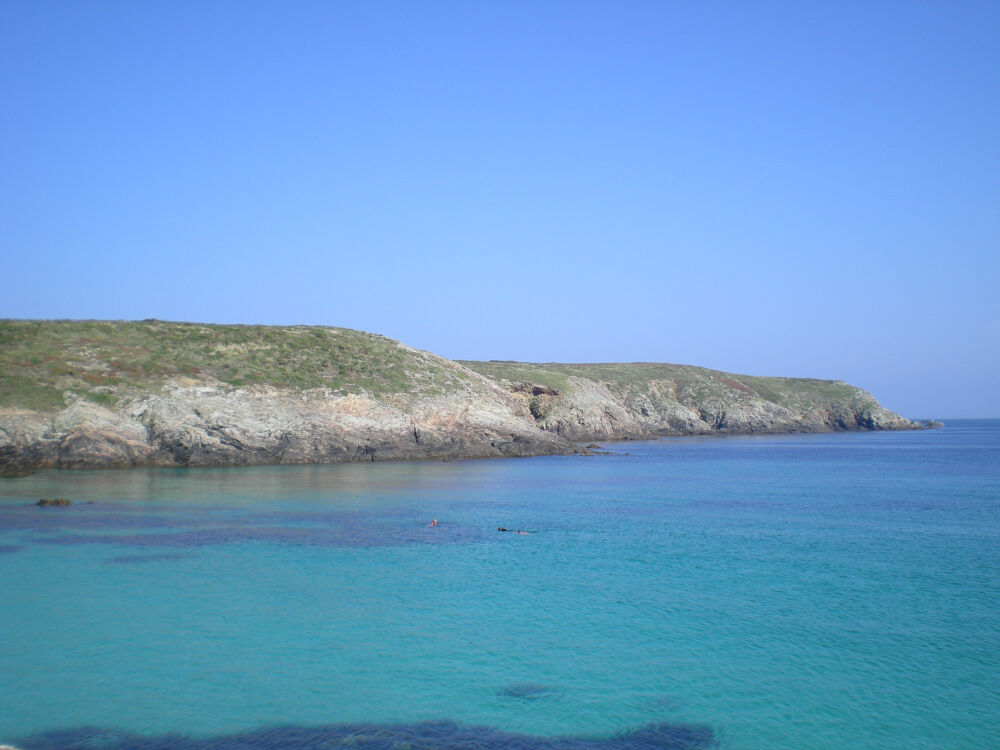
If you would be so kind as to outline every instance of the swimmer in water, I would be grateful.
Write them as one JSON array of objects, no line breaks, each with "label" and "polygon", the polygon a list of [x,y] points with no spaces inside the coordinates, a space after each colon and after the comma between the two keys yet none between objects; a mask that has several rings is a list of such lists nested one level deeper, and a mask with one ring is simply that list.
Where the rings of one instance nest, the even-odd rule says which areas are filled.
[{"label": "swimmer in water", "polygon": [[429,526],[434,527],[438,526],[438,521],[435,517],[435,519],[432,519],[432,521],[429,525]]},{"label": "swimmer in water", "polygon": [[500,532],[508,532],[509,530],[501,526],[499,526],[497,530]]}]

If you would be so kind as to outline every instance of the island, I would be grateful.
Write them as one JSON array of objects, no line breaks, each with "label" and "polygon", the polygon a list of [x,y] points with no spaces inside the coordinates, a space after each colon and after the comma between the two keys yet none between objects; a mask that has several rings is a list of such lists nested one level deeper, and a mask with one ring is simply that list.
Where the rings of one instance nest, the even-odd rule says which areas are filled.
[{"label": "island", "polygon": [[46,321],[0,320],[0,475],[15,476],[43,468],[77,469],[146,466],[208,466],[524,456],[589,452],[581,443],[691,435],[921,429],[925,426],[883,408],[870,394],[843,381],[739,375],[692,366],[656,363],[544,364],[503,361],[453,361],[376,334],[341,328],[310,326],[217,325],[158,321]]}]

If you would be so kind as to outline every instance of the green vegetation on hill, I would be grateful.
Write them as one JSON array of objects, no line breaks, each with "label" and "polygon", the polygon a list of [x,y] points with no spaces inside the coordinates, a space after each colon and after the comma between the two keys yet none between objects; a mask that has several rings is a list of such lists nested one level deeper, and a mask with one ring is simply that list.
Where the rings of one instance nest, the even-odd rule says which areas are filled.
[{"label": "green vegetation on hill", "polygon": [[693,366],[655,363],[541,364],[491,360],[486,362],[462,361],[463,365],[489,378],[542,385],[563,392],[573,392],[571,376],[603,384],[616,394],[648,392],[656,384],[668,383],[681,399],[699,402],[712,398],[731,398],[734,391],[756,396],[782,406],[798,408],[812,408],[835,399],[854,399],[861,393],[858,389],[840,381],[799,378],[768,377],[739,375]]},{"label": "green vegetation on hill", "polygon": [[69,390],[101,403],[110,404],[124,388],[151,389],[174,377],[215,380],[233,386],[266,385],[297,389],[328,388],[349,393],[442,392],[465,377],[461,371],[440,358],[404,347],[391,339],[350,329],[298,326],[209,325],[155,321],[28,321],[4,320],[0,322],[0,405],[15,405],[43,411],[64,407],[63,392]]},{"label": "green vegetation on hill", "polygon": [[[167,379],[182,378],[237,387],[268,386],[296,390],[324,388],[343,393],[442,395],[466,386],[482,387],[465,368],[432,354],[411,349],[385,337],[349,329],[300,326],[213,325],[156,321],[0,321],[0,404],[48,412],[63,408],[67,391],[110,407],[120,399],[160,388]],[[541,364],[500,361],[459,363],[491,380],[525,384],[565,394],[574,393],[576,378],[603,384],[617,399],[671,399],[690,405],[720,399],[729,403],[749,394],[793,410],[824,409],[834,401],[863,405],[876,404],[867,394],[841,381],[737,375],[698,367],[655,363]],[[540,401],[527,404],[537,418],[547,407]]]}]

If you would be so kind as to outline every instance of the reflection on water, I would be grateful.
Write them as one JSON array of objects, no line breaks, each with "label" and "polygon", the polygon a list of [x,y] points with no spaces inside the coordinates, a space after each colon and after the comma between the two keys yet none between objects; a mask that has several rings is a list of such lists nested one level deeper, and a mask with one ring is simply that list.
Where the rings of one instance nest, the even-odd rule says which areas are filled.
[{"label": "reflection on water", "polygon": [[534,459],[503,459],[442,462],[430,461],[344,464],[202,468],[139,468],[124,470],[46,471],[6,482],[0,501],[19,499],[32,502],[44,496],[65,496],[77,503],[91,501],[153,503],[165,501],[175,505],[190,504],[196,505],[213,504],[238,505],[250,502],[287,502],[290,497],[297,502],[327,501],[341,507],[356,504],[371,505],[413,492],[472,491],[509,473],[504,463],[553,462],[553,456]]}]

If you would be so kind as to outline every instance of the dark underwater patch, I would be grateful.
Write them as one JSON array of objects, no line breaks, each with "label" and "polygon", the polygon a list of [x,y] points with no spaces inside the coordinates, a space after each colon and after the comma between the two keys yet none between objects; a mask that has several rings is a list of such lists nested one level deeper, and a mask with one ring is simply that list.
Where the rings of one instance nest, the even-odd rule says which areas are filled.
[{"label": "dark underwater patch", "polygon": [[276,512],[253,512],[214,507],[196,509],[181,507],[100,504],[61,508],[59,513],[46,513],[33,506],[0,506],[0,527],[30,533],[30,542],[59,545],[110,545],[183,549],[257,541],[277,544],[328,547],[388,547],[415,544],[463,544],[487,539],[486,530],[444,522],[433,528],[428,528],[427,519],[414,513],[384,513],[360,511]]},{"label": "dark underwater patch", "polygon": [[20,545],[0,545],[0,554],[10,554],[15,552],[20,549]]},{"label": "dark underwater patch", "polygon": [[416,544],[471,543],[486,537],[482,530],[468,527],[455,527],[427,529],[421,526],[388,525],[383,523],[354,521],[333,526],[268,526],[243,520],[232,526],[199,528],[174,531],[151,531],[147,533],[82,534],[60,533],[38,536],[33,539],[35,543],[58,545],[108,545],[184,549],[251,542],[262,542],[281,545],[327,547],[389,547]]},{"label": "dark underwater patch", "polygon": [[116,564],[139,564],[149,562],[167,561],[191,558],[189,554],[164,552],[162,553],[154,553],[130,555],[123,555],[110,558],[104,562]]},{"label": "dark underwater patch", "polygon": [[470,726],[442,721],[394,725],[364,724],[342,724],[313,727],[285,726],[201,739],[193,739],[177,735],[146,736],[88,727],[43,733],[15,741],[15,746],[23,750],[305,750],[344,748],[359,750],[559,750],[705,750],[718,747],[712,731],[706,727],[659,723],[647,725],[637,730],[603,739],[591,739],[579,737],[540,737],[511,733],[486,727]]},{"label": "dark underwater patch", "polygon": [[211,518],[217,512],[210,510],[203,510],[192,513],[177,509],[151,508],[147,506],[110,505],[91,503],[83,503],[61,508],[55,513],[31,505],[23,506],[0,506],[0,527],[28,531],[51,532],[67,529],[80,530],[132,530],[187,527],[204,525],[206,518]]},{"label": "dark underwater patch", "polygon": [[526,683],[517,683],[509,685],[497,691],[497,695],[506,698],[513,698],[521,700],[536,700],[548,696],[558,694],[558,690],[552,687],[536,683],[524,682]]}]

